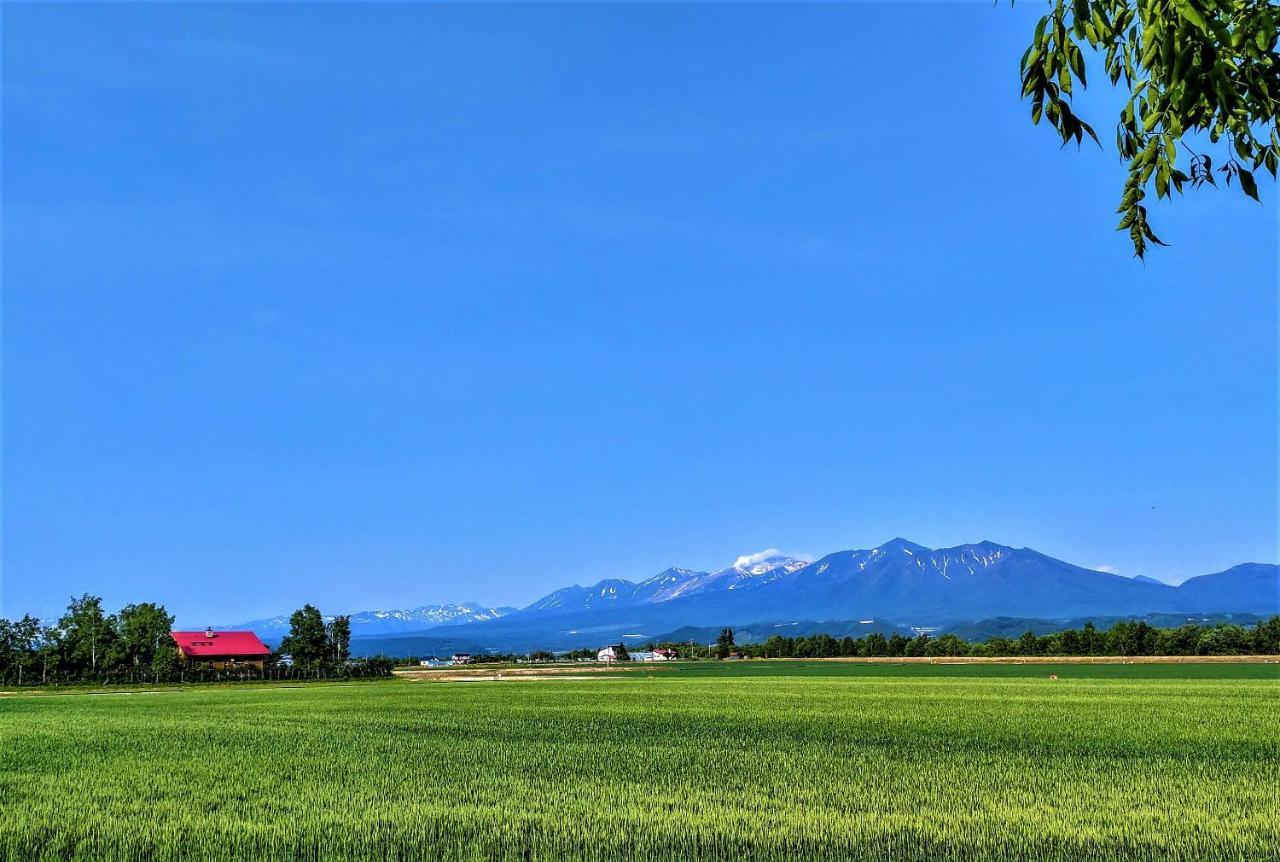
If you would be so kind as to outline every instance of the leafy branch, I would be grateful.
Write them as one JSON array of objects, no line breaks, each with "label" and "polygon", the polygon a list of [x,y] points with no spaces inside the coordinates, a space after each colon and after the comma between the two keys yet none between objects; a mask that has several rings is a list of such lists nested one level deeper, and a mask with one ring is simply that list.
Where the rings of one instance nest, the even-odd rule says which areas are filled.
[{"label": "leafy branch", "polygon": [[[1048,122],[1066,143],[1080,144],[1086,135],[1101,146],[1094,128],[1072,110],[1073,91],[1087,87],[1086,49],[1102,58],[1102,66],[1112,85],[1122,84],[1130,93],[1116,127],[1116,147],[1129,168],[1119,207],[1119,230],[1128,231],[1137,258],[1144,258],[1148,243],[1164,245],[1149,224],[1145,200],[1153,187],[1158,200],[1183,193],[1184,187],[1217,186],[1215,173],[1253,199],[1260,200],[1255,172],[1263,168],[1275,179],[1280,164],[1280,57],[1275,50],[1280,7],[1266,0],[1051,0],[1049,13],[1038,21],[1032,42],[1021,59],[1022,96],[1031,99],[1032,123]],[[1201,141],[1206,138],[1220,153],[1197,152],[1183,140]],[[1178,164],[1179,144],[1188,154],[1183,167]]]}]

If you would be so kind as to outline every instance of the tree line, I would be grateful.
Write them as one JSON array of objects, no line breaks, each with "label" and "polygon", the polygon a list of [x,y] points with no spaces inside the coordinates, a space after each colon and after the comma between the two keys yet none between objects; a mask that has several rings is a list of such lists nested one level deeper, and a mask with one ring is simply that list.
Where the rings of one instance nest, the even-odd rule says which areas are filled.
[{"label": "tree line", "polygon": [[249,679],[341,678],[388,675],[393,664],[385,659],[350,659],[350,619],[341,615],[326,623],[319,610],[309,604],[292,614],[290,632],[268,658],[262,671],[248,666],[218,670],[184,662],[171,635],[175,619],[162,605],[148,602],[127,605],[113,614],[106,612],[101,598],[87,594],[72,600],[58,621],[49,625],[28,614],[17,620],[0,618],[0,683],[8,685],[42,685],[81,682],[111,683],[186,682]]},{"label": "tree line", "polygon": [[[935,657],[1138,656],[1280,655],[1280,615],[1250,627],[1231,624],[1204,626],[1191,623],[1175,628],[1159,628],[1142,621],[1122,621],[1102,631],[1089,622],[1082,627],[1040,636],[1029,630],[1017,638],[993,637],[983,642],[970,642],[954,634],[906,636],[895,632],[887,637],[880,633],[837,639],[827,634],[793,637],[775,635],[762,642],[733,647],[745,657],[790,658],[859,657]],[[733,646],[731,630],[725,630],[730,635],[726,645],[723,632],[719,650],[723,656],[727,646]]]},{"label": "tree line", "polygon": [[[837,638],[824,633],[795,637],[775,635],[762,642],[736,644],[733,628],[722,628],[714,645],[664,641],[648,641],[642,649],[670,648],[682,658],[726,658],[733,655],[750,658],[922,657],[1147,656],[1280,655],[1280,615],[1248,627],[1235,624],[1200,625],[1191,623],[1175,628],[1159,628],[1140,620],[1119,622],[1106,629],[1097,629],[1091,621],[1080,627],[1041,636],[1030,630],[1015,638],[997,637],[971,642],[951,633],[935,637],[926,633],[911,637],[898,633]],[[562,652],[539,650],[526,654],[475,654],[471,660],[476,663],[578,661],[595,661],[598,648],[586,647]]]}]

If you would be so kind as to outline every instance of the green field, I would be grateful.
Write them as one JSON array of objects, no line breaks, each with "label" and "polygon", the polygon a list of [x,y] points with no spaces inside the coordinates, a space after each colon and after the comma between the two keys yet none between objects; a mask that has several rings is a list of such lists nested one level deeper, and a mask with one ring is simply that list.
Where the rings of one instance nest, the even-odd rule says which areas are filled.
[{"label": "green field", "polygon": [[0,697],[0,858],[7,859],[648,859],[1276,859],[1280,848],[1280,665],[908,666],[750,661],[735,665],[694,665],[573,680],[479,683],[388,682],[300,687],[216,687],[152,693]]}]

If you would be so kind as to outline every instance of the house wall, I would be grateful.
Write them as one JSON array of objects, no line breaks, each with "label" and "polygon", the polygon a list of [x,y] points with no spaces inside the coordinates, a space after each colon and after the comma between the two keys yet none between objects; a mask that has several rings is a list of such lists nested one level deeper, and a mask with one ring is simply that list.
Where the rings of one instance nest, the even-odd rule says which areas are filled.
[{"label": "house wall", "polygon": [[190,665],[209,665],[214,669],[220,671],[229,667],[236,668],[250,667],[261,670],[265,665],[265,659],[259,658],[224,656],[206,656],[190,657],[179,647],[179,656]]}]

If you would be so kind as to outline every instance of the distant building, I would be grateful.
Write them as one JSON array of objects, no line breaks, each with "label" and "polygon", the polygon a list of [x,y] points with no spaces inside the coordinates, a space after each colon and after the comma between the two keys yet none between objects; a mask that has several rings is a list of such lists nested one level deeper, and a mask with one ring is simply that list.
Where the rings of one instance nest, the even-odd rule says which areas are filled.
[{"label": "distant building", "polygon": [[446,664],[444,660],[434,656],[428,656],[419,660],[419,665],[423,667],[440,667]]},{"label": "distant building", "polygon": [[456,665],[473,663],[473,658],[471,654],[465,653],[454,653],[451,658],[451,662]]},{"label": "distant building", "polygon": [[629,656],[631,661],[650,662],[655,661],[655,653],[650,651],[630,651]]},{"label": "distant building", "polygon": [[678,656],[675,650],[673,649],[660,648],[653,651],[651,660],[656,661],[666,661],[675,660]]},{"label": "distant building", "polygon": [[251,631],[233,631],[215,632],[211,627],[203,631],[172,631],[171,635],[181,659],[191,665],[211,666],[215,670],[238,667],[253,667],[261,669],[271,650]]},{"label": "distant building", "polygon": [[628,653],[622,644],[608,646],[600,650],[597,654],[597,661],[604,662],[611,662],[624,660]]}]

